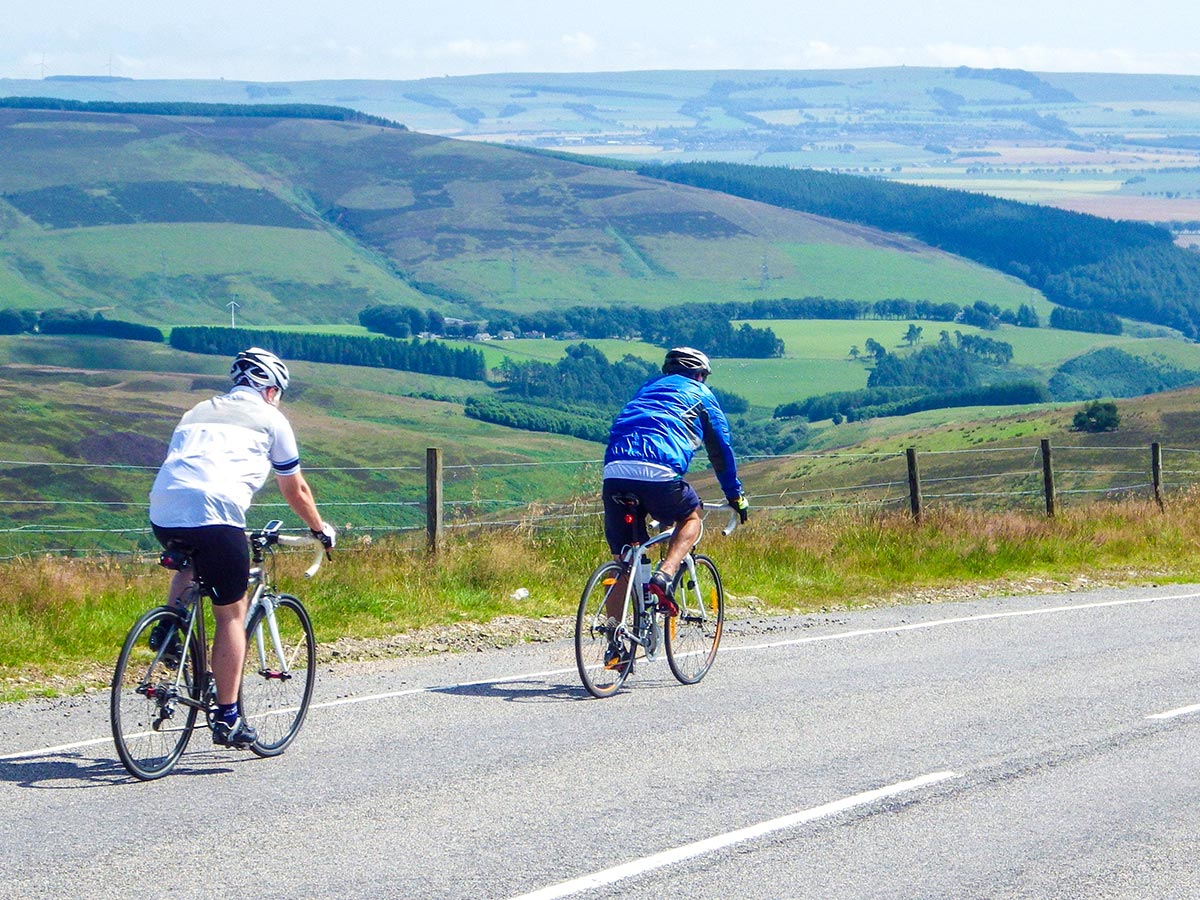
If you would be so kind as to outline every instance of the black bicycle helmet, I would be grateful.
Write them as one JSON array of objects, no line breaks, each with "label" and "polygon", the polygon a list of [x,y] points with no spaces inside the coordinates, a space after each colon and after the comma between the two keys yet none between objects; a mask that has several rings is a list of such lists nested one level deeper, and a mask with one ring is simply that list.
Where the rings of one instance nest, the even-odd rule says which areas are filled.
[{"label": "black bicycle helmet", "polygon": [[665,374],[681,374],[697,378],[711,374],[711,367],[708,357],[700,351],[689,347],[677,347],[668,351],[661,370]]},{"label": "black bicycle helmet", "polygon": [[230,376],[235,385],[246,385],[260,391],[273,386],[285,392],[291,379],[286,365],[274,353],[257,347],[252,347],[239,353],[230,367]]}]

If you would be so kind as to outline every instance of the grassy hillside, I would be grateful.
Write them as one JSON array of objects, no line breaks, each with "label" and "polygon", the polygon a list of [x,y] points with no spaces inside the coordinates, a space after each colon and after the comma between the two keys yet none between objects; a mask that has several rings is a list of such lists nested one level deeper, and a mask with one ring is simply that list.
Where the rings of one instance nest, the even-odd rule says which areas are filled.
[{"label": "grassy hillside", "polygon": [[[1033,301],[1045,317],[1048,302],[1016,280],[892,234],[569,160],[367,125],[293,119],[208,118],[0,110],[0,307],[76,306],[159,325],[227,323],[236,300],[238,324],[354,330],[358,312],[369,303],[411,304],[469,317],[485,309],[525,310],[593,303],[633,303],[651,307],[693,301],[820,295],[868,300],[901,297],[968,304],[978,299],[1009,309]],[[3,361],[84,370],[71,378],[24,368],[11,389],[45,427],[8,444],[64,461],[80,458],[108,431],[150,439],[184,407],[190,390],[208,391],[226,363],[221,358],[186,356],[158,346],[38,337],[0,339]],[[412,441],[415,460],[433,438],[466,454],[502,446],[519,455],[588,459],[597,447],[463,420],[461,402],[491,387],[445,379],[296,363],[313,378],[292,398],[300,415],[311,405],[330,438],[311,463],[382,468]],[[782,360],[721,360],[714,384],[750,400],[750,420],[808,395],[862,387],[870,371],[848,353],[871,338],[898,349],[908,321],[772,322],[787,348]],[[1164,329],[1138,331],[1145,339],[1006,327],[988,335],[1013,344],[1015,367],[1044,381],[1065,360],[1108,345],[1187,369],[1200,369],[1194,345],[1171,339]],[[331,489],[346,499],[377,483],[385,497],[369,515],[419,522],[410,489],[418,474],[351,477]],[[89,408],[84,388],[120,393],[135,384],[134,406],[160,392],[172,402],[144,410],[151,433]],[[535,486],[557,500],[570,496],[575,486],[548,473],[486,472],[497,484]],[[484,348],[493,367],[506,355],[556,360],[564,343],[513,341]],[[814,447],[890,431],[898,425],[882,422],[836,434],[813,428]],[[600,342],[611,358],[629,352],[655,360],[662,350],[635,342]],[[941,330],[978,332],[954,323],[920,322],[927,343]],[[55,444],[57,430],[94,421],[92,432]],[[64,499],[74,489],[66,478],[45,489]],[[335,438],[351,434],[357,446],[339,450]],[[134,488],[123,483],[113,488],[122,498]]]},{"label": "grassy hillside", "polygon": [[[576,464],[559,469],[553,463],[598,460],[603,452],[599,444],[493,426],[463,417],[461,400],[492,389],[479,383],[352,367],[295,362],[286,409],[298,428],[307,468],[349,470],[319,476],[321,498],[344,506],[337,514],[339,521],[407,527],[423,523],[423,512],[413,504],[423,497],[425,447],[442,446],[452,473],[447,493],[465,515],[492,515],[514,501],[561,503],[595,493],[597,468]],[[129,471],[50,469],[17,465],[0,467],[0,493],[5,499],[108,500],[117,505],[105,510],[115,527],[141,527],[145,492],[180,412],[227,384],[225,358],[182,353],[169,348],[107,339],[24,336],[0,338],[0,400],[5,411],[0,460],[148,467]],[[809,450],[818,451],[854,446],[863,451],[893,453],[913,443],[926,451],[1020,444],[1032,448],[1041,436],[1073,444],[1148,445],[1154,439],[1182,449],[1200,443],[1200,414],[1195,413],[1195,389],[1121,401],[1122,429],[1115,435],[1086,436],[1070,432],[1070,419],[1079,404],[945,410],[836,426],[826,422],[811,426]],[[757,406],[769,408],[808,393],[822,367],[865,380],[864,364],[822,355],[822,342],[814,340],[794,358],[765,361],[720,360],[712,384],[750,397]],[[93,510],[36,506],[6,509],[12,521],[73,523],[87,519]],[[761,479],[760,470],[807,478],[814,463],[785,459],[751,464],[749,480]],[[631,352],[654,360],[661,351],[631,341],[600,344],[610,354]],[[561,352],[563,342],[517,342],[550,358],[550,349]],[[827,462],[842,473],[845,485],[855,482],[845,460]],[[1011,335],[1041,332],[1014,328]]]},{"label": "grassy hillside", "polygon": [[[42,539],[21,542],[20,527],[101,528],[114,533],[51,537],[52,546],[128,548],[148,542],[134,533],[145,528],[146,495],[175,423],[186,408],[228,387],[227,360],[120,341],[26,336],[0,338],[0,408],[4,409],[0,451],[0,497],[5,500],[4,552],[46,545]],[[559,436],[516,432],[464,418],[459,401],[423,399],[421,393],[450,398],[482,389],[479,384],[386,371],[296,362],[285,406],[300,439],[305,467],[329,518],[341,526],[403,528],[424,527],[425,448],[442,447],[447,468],[446,497],[453,518],[494,517],[510,506],[515,495],[559,501],[594,491],[594,473],[584,467],[557,467],[555,461],[597,459],[598,446]],[[282,502],[272,487],[259,498],[264,508]]]},{"label": "grassy hillside", "polygon": [[546,147],[627,159],[671,161],[713,160],[857,172],[927,184],[947,185],[1113,217],[1165,222],[1200,220],[1200,195],[1194,174],[1200,162],[1194,142],[1200,111],[1200,79],[1194,76],[1026,72],[1008,69],[899,67],[846,70],[762,71],[664,71],[589,73],[516,73],[408,81],[321,81],[265,84],[233,81],[155,81],[55,78],[38,81],[0,80],[0,95],[50,96],[82,100],[175,100],[232,103],[297,102],[348,106],[404,123],[416,131],[501,143]]},{"label": "grassy hillside", "polygon": [[157,325],[224,323],[235,300],[242,324],[355,323],[358,311],[371,303],[407,303],[468,317],[482,307],[525,310],[582,303],[664,305],[689,301],[812,295],[873,299],[889,296],[967,303],[979,299],[1012,308],[1030,294],[1016,281],[902,238],[696,189],[506,149],[365,125],[289,119],[199,118],[0,109],[0,305],[14,307],[78,306]]}]

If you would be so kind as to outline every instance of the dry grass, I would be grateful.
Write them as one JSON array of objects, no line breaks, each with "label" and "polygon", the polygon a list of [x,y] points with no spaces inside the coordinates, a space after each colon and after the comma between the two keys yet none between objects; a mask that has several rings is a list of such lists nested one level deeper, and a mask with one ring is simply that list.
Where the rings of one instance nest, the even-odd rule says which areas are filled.
[{"label": "dry grass", "polygon": [[[902,513],[841,512],[797,523],[759,517],[729,538],[708,537],[704,549],[719,562],[733,608],[811,611],[956,596],[1049,590],[1086,581],[1112,584],[1200,580],[1200,492],[1174,496],[1164,512],[1148,501],[1103,502],[1064,511],[1055,520],[1033,513],[944,508],[931,511],[919,525]],[[302,596],[312,612],[319,642],[372,641],[387,645],[421,646],[410,638],[424,629],[472,628],[501,619],[538,620],[572,614],[585,575],[606,556],[598,526],[581,530],[453,532],[436,558],[408,539],[386,539],[346,546],[311,583],[302,580],[303,554],[290,555],[281,562],[280,586]],[[129,625],[140,612],[158,602],[167,578],[151,561],[46,558],[16,560],[0,565],[0,698],[13,699],[41,691],[60,691],[101,684]]]}]

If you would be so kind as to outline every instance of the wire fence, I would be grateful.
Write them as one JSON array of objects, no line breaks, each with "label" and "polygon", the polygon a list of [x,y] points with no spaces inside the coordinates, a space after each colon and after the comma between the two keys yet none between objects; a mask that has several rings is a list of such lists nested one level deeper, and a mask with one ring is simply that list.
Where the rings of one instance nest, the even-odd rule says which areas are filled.
[{"label": "wire fence", "polygon": [[[755,514],[793,518],[846,510],[907,510],[916,517],[945,504],[970,505],[995,510],[1028,510],[1052,515],[1065,505],[1135,496],[1165,502],[1169,495],[1200,483],[1200,451],[1160,446],[1051,446],[1046,440],[1035,445],[946,450],[863,452],[806,452],[777,456],[752,456],[743,460],[744,477]],[[324,515],[340,529],[342,541],[369,540],[378,534],[411,534],[435,544],[444,533],[477,528],[597,527],[601,514],[599,496],[602,468],[600,459],[503,462],[442,461],[441,451],[429,450],[425,466],[355,467],[321,466],[306,468]],[[147,497],[157,466],[0,459],[0,560],[31,554],[146,553],[157,548],[146,517]],[[278,492],[268,489],[256,500],[253,519],[292,518]],[[703,497],[720,495],[712,474],[701,469],[691,479]]]}]

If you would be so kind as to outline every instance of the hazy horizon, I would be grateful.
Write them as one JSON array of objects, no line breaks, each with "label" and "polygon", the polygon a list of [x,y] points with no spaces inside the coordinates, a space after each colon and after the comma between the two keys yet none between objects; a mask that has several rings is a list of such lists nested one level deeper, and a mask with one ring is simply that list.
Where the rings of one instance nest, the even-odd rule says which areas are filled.
[{"label": "hazy horizon", "polygon": [[145,0],[66,0],[49,4],[20,4],[9,11],[0,34],[0,78],[36,79],[49,76],[112,76],[139,79],[218,79],[264,81],[355,79],[407,80],[432,77],[517,72],[578,72],[715,69],[847,69],[905,65],[1019,68],[1047,72],[1095,72],[1200,75],[1200,52],[1193,37],[1200,32],[1200,8],[1150,0],[1136,7],[1136,23],[1129,4],[1098,0],[1083,5],[1065,0],[1011,0],[1007,5],[929,0],[917,14],[878,0],[807,6],[779,0],[745,0],[735,8],[721,0],[667,1],[651,4],[612,0],[601,8],[567,0],[512,0],[505,4],[475,0],[453,0],[430,8],[397,10],[392,4],[349,0],[335,6],[267,0],[253,7],[225,0],[183,10]]}]

